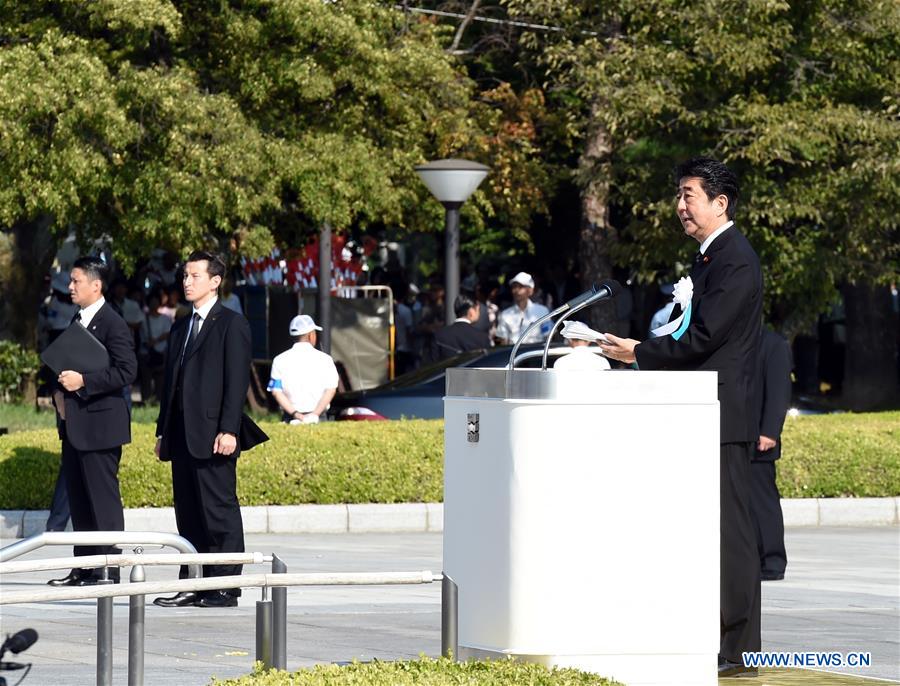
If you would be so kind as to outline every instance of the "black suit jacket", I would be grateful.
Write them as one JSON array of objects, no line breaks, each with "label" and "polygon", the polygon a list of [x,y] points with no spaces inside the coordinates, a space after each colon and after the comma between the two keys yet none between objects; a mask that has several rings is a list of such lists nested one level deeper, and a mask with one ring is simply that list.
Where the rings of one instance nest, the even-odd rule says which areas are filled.
[{"label": "black suit jacket", "polygon": [[[190,455],[201,460],[212,458],[215,438],[218,433],[225,432],[240,435],[242,415],[250,380],[251,350],[250,326],[244,316],[222,306],[218,299],[204,322],[196,341],[184,359],[182,384],[185,438]],[[192,321],[190,316],[177,320],[170,332],[165,364],[164,381],[159,417],[157,423],[157,435],[161,437],[160,459],[167,461],[174,457],[170,452],[170,432],[171,416],[179,404],[175,394],[182,350]],[[240,442],[233,456],[237,457],[240,451]]]},{"label": "black suit jacket", "polygon": [[754,461],[775,461],[781,457],[781,442],[780,438],[787,411],[790,406],[792,357],[789,343],[784,337],[766,328],[761,334],[760,355],[760,385],[758,392],[760,398],[759,407],[759,434],[777,440],[775,447],[767,451],[755,451]]},{"label": "black suit jacket", "polygon": [[[718,396],[720,404],[720,443],[756,442],[759,435],[756,393],[762,308],[762,278],[758,257],[746,238],[733,226],[717,237],[709,247],[704,257],[696,261],[691,271],[693,286],[691,323],[678,341],[670,335],[644,341],[634,349],[640,369],[687,370],[710,370],[718,372]],[[681,307],[675,306],[672,315],[672,320],[681,314]]]},{"label": "black suit jacket", "polygon": [[475,328],[472,324],[464,322],[454,322],[453,324],[443,327],[435,333],[431,346],[430,361],[437,361],[448,358],[465,351],[490,348],[490,340],[487,332]]},{"label": "black suit jacket", "polygon": [[79,451],[100,451],[112,449],[131,442],[130,415],[124,394],[124,388],[135,380],[137,373],[137,363],[131,331],[123,320],[107,302],[97,311],[86,329],[106,347],[111,362],[106,369],[83,374],[84,387],[76,392],[68,392],[63,389],[66,420],[60,423],[60,438],[67,438],[70,444]]}]

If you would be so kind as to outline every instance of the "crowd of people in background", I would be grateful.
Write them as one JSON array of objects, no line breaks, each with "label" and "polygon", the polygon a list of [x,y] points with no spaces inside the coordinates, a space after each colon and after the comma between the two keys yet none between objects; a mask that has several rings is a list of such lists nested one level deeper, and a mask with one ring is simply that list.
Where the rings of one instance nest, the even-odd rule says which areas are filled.
[{"label": "crowd of people in background", "polygon": [[[445,296],[443,282],[439,276],[420,284],[415,283],[394,259],[363,272],[359,285],[381,285],[391,288],[394,304],[395,340],[394,355],[396,376],[467,350],[514,343],[520,333],[536,318],[578,294],[580,286],[572,273],[562,268],[550,268],[537,278],[526,272],[493,274],[482,264],[462,279],[459,303],[453,303],[457,320],[448,325],[445,319]],[[190,313],[181,282],[182,263],[174,253],[155,251],[151,258],[141,262],[132,275],[114,271],[107,295],[110,304],[127,324],[133,336],[139,367],[137,385],[143,402],[158,402],[168,337],[173,324]],[[69,272],[64,268],[49,275],[48,294],[41,309],[39,320],[39,348],[43,349],[68,327],[77,309],[69,295]],[[224,307],[243,313],[240,293],[244,280],[238,270],[225,281],[221,297]],[[630,315],[630,300],[627,295],[617,299],[618,317],[626,321]],[[545,341],[549,327],[533,332],[527,342]],[[453,335],[444,330],[449,327],[455,327]]]}]

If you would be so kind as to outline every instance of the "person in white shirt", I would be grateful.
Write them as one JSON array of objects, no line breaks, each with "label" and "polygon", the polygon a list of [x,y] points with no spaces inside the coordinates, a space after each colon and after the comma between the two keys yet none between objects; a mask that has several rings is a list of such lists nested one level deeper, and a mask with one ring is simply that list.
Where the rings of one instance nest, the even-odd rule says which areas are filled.
[{"label": "person in white shirt", "polygon": [[322,330],[309,315],[298,315],[290,321],[289,332],[295,342],[292,348],[274,357],[267,390],[272,393],[283,412],[283,421],[293,424],[317,423],[328,407],[337,390],[339,378],[333,359],[325,353],[315,349],[317,331]]},{"label": "person in white shirt", "polygon": [[571,338],[566,341],[572,349],[570,353],[560,356],[553,365],[553,369],[576,370],[609,370],[611,366],[607,359],[599,353],[599,348],[590,345],[590,341]]},{"label": "person in white shirt", "polygon": [[[535,321],[550,312],[545,306],[532,302],[530,298],[534,291],[534,280],[530,274],[523,272],[518,272],[510,283],[512,293],[515,304],[499,313],[496,337],[500,344],[509,345],[516,343],[520,335]],[[544,341],[552,328],[552,322],[548,321],[538,329],[533,331],[522,343],[539,343]]]}]

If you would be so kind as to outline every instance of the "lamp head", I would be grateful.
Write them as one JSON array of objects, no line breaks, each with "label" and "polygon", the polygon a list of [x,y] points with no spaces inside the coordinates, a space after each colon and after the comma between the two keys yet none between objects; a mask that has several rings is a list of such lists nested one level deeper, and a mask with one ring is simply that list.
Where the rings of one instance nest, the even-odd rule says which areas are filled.
[{"label": "lamp head", "polygon": [[460,159],[444,159],[415,166],[415,169],[419,176],[435,198],[444,204],[463,204],[477,188],[486,176],[489,170],[487,166],[479,163]]}]

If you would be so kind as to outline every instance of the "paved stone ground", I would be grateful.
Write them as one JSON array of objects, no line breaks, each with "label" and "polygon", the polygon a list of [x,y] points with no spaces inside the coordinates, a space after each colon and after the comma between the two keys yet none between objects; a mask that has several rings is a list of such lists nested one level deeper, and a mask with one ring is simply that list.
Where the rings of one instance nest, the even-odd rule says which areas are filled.
[{"label": "paved stone ground", "polygon": [[[763,645],[766,650],[803,651],[871,651],[872,667],[848,673],[900,681],[900,530],[896,527],[848,528],[789,528],[786,536],[790,561],[786,580],[763,584]],[[288,667],[292,669],[324,662],[412,658],[421,653],[434,656],[440,652],[440,585],[397,587],[342,587],[289,589]],[[212,676],[231,677],[249,672],[255,655],[254,610],[259,591],[245,590],[239,608],[214,610],[158,608],[148,604],[146,615],[146,684],[188,686],[208,684]],[[334,571],[441,571],[441,535],[422,533],[418,534],[248,535],[247,550],[279,553],[293,572]],[[96,684],[95,601],[0,606],[3,633],[33,626],[40,634],[39,642],[20,656],[35,664],[22,686],[69,684],[75,686]],[[115,601],[114,656],[114,684],[125,684],[127,679],[127,598]],[[859,680],[796,672],[787,675],[772,671],[752,682],[761,685],[866,683]],[[0,582],[0,592],[30,588],[56,575],[49,572],[26,575],[6,575]],[[148,581],[173,579],[173,569],[148,568]],[[69,549],[48,549],[30,554],[28,558],[69,555]],[[260,566],[245,571],[265,571]]]}]

